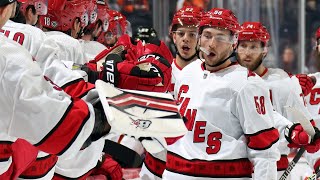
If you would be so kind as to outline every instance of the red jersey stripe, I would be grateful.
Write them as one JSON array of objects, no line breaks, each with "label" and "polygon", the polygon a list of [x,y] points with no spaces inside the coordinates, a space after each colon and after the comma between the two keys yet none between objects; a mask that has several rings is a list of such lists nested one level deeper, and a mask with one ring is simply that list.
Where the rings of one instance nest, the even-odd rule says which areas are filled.
[{"label": "red jersey stripe", "polygon": [[231,178],[250,177],[252,176],[253,168],[252,163],[246,158],[239,159],[223,160],[214,160],[210,161],[197,159],[186,159],[178,155],[168,151],[167,158],[166,169],[169,171],[190,176],[201,177],[224,178]]},{"label": "red jersey stripe", "polygon": [[60,155],[66,151],[71,145],[74,141],[80,132],[81,132],[82,128],[89,118],[90,117],[90,113],[87,105],[84,101],[80,100],[75,100],[70,105],[61,119],[57,124],[39,143],[35,144],[39,149],[45,152],[52,154],[56,154]]},{"label": "red jersey stripe", "polygon": [[44,177],[55,165],[58,159],[58,157],[54,155],[49,155],[44,157],[38,158],[19,176],[20,178],[29,179],[36,179]]},{"label": "red jersey stripe", "polygon": [[162,175],[166,167],[166,162],[163,161],[152,156],[151,154],[147,153],[146,152],[145,162],[144,160],[145,165],[150,172],[155,175],[161,178],[162,178]]},{"label": "red jersey stripe", "polygon": [[89,91],[95,88],[94,84],[93,84],[86,82],[82,79],[78,79],[74,81],[72,81],[70,82],[61,87],[65,92],[73,98],[81,98],[85,96]]},{"label": "red jersey stripe", "polygon": [[279,140],[279,134],[278,130],[274,128],[269,128],[271,129],[266,129],[253,134],[245,134],[245,135],[247,139],[247,143],[249,148],[257,150],[264,150],[269,148],[270,147]]}]

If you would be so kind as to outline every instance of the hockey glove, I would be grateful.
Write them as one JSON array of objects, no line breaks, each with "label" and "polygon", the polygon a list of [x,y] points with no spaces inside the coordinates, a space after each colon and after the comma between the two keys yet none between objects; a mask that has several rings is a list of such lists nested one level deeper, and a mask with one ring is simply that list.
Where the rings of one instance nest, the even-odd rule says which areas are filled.
[{"label": "hockey glove", "polygon": [[319,136],[320,138],[320,130],[319,132],[318,128],[314,127],[316,133],[313,139],[312,138],[310,135],[308,135],[306,131],[304,131],[302,126],[298,123],[296,124],[291,125],[293,126],[287,126],[285,130],[285,137],[289,143],[288,146],[288,147],[293,148],[297,148],[304,147],[308,153],[314,153],[318,151],[320,147],[320,141]]},{"label": "hockey glove", "polygon": [[161,41],[157,39],[153,39],[150,43],[144,44],[140,41],[132,48],[124,52],[126,53],[124,56],[125,60],[136,63],[140,69],[144,70],[149,71],[150,69],[156,72],[158,72],[162,79],[161,83],[155,86],[153,85],[145,85],[136,90],[141,90],[157,92],[164,92],[168,91],[168,89],[171,83],[171,65],[173,61],[173,57],[170,51],[166,45]]},{"label": "hockey glove", "polygon": [[94,175],[104,175],[106,176],[108,180],[121,180],[123,176],[123,174],[121,166],[114,160],[113,160],[111,156],[107,154],[106,154],[102,156],[102,160],[98,162],[97,166],[95,168],[92,173]]},{"label": "hockey glove", "polygon": [[304,96],[306,96],[310,93],[312,89],[315,84],[315,78],[312,78],[305,74],[297,74],[296,76],[298,79],[303,92]]},{"label": "hockey glove", "polygon": [[106,62],[103,65],[103,73],[102,80],[103,80],[112,84],[116,87],[124,89],[140,90],[151,91],[153,87],[160,86],[162,82],[162,75],[161,77],[162,72],[160,68],[155,65],[151,65],[150,71],[142,69],[137,65],[142,64],[137,61],[122,60],[120,56],[115,54],[111,54],[106,58]]}]

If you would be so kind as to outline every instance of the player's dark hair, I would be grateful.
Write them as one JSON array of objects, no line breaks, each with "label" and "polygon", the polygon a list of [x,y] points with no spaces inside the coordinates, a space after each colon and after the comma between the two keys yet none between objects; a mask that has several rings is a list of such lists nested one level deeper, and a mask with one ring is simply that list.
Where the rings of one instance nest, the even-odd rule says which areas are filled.
[{"label": "player's dark hair", "polygon": [[28,12],[31,8],[31,10],[34,16],[35,14],[36,16],[36,10],[34,5],[28,5],[26,8],[26,12]]}]

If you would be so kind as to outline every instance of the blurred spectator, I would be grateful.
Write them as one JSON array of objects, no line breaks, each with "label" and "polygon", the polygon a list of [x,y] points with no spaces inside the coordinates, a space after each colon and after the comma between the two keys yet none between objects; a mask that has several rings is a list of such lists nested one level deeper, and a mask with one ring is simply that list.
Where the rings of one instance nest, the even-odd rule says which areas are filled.
[{"label": "blurred spectator", "polygon": [[297,56],[295,52],[296,52],[294,48],[292,46],[286,45],[283,50],[282,52],[280,66],[283,69],[287,72],[294,74],[298,73],[297,64]]},{"label": "blurred spectator", "polygon": [[147,0],[117,0],[118,4],[121,8],[123,12],[129,13],[133,13],[135,11],[140,10],[145,11],[149,11],[149,1]]},{"label": "blurred spectator", "polygon": [[131,24],[131,29],[135,30],[140,26],[149,27],[153,27],[153,23],[152,12],[149,10],[152,9],[152,1],[146,0],[117,0],[118,4],[121,8],[121,12]]}]

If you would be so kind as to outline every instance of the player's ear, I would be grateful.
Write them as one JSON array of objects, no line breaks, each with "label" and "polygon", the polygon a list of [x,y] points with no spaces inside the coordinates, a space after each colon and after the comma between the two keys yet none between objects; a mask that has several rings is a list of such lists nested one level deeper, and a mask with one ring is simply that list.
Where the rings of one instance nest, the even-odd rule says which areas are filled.
[{"label": "player's ear", "polygon": [[172,34],[172,38],[175,45],[176,43],[176,33],[173,32]]},{"label": "player's ear", "polygon": [[80,26],[80,22],[79,18],[77,18],[74,20],[73,27],[72,25],[73,30],[78,30]]},{"label": "player's ear", "polygon": [[9,4],[5,6],[1,6],[0,9],[0,16],[2,20],[6,18],[6,17],[9,12],[11,13],[10,14],[13,12],[10,12],[11,11],[11,6],[13,5]]},{"label": "player's ear", "polygon": [[29,19],[27,20],[31,20],[33,15],[32,9],[30,7],[26,12],[26,17]]}]

